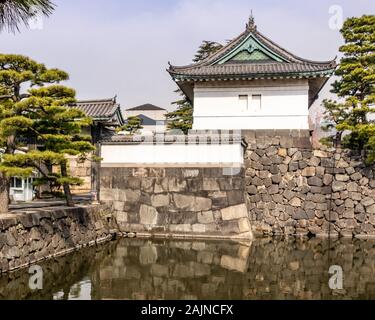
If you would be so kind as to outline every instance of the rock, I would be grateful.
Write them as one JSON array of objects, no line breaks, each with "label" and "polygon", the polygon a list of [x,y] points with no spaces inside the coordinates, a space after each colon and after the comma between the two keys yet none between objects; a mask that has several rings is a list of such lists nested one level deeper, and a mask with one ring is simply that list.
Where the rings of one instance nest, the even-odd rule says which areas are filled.
[{"label": "rock", "polygon": [[359,180],[359,184],[362,186],[364,186],[368,185],[369,181],[369,179],[365,177],[363,177]]},{"label": "rock", "polygon": [[295,197],[293,198],[289,201],[289,204],[294,207],[301,207],[301,199],[300,199],[296,197]]},{"label": "rock", "polygon": [[[299,161],[303,160],[303,157],[301,152],[299,151],[297,151],[292,157],[292,161],[295,162],[295,161]],[[291,156],[290,153],[289,156]],[[289,150],[291,150],[290,148]]]},{"label": "rock", "polygon": [[285,190],[283,194],[283,195],[287,200],[291,200],[295,195],[295,194],[296,193],[289,190]]},{"label": "rock", "polygon": [[323,186],[323,182],[322,179],[319,178],[315,176],[316,177],[309,177],[307,181],[310,186],[317,186],[319,187]]},{"label": "rock", "polygon": [[185,191],[187,186],[187,182],[186,179],[182,178],[170,178],[168,182],[168,190],[171,192],[183,192]]},{"label": "rock", "polygon": [[179,209],[190,211],[207,211],[211,209],[212,205],[212,200],[208,198],[197,197],[188,195],[180,194],[174,194],[174,196],[173,196],[176,207]]},{"label": "rock", "polygon": [[158,195],[153,195],[151,198],[151,202],[153,207],[163,207],[168,206],[170,202],[169,195],[167,194],[156,194]]},{"label": "rock", "polygon": [[246,189],[247,193],[251,195],[253,195],[257,194],[257,187],[253,185],[249,185],[251,186],[247,186]]},{"label": "rock", "polygon": [[345,207],[348,208],[354,208],[354,203],[352,199],[349,198],[345,200]]},{"label": "rock", "polygon": [[305,211],[299,208],[300,209],[297,209],[295,213],[292,216],[293,219],[298,220],[308,219],[308,216]]},{"label": "rock", "polygon": [[320,159],[318,157],[312,156],[314,157],[311,157],[308,163],[309,166],[316,167],[320,164]]},{"label": "rock", "polygon": [[286,173],[288,170],[288,165],[286,164],[280,164],[279,167],[280,172],[282,173]]},{"label": "rock", "polygon": [[346,184],[344,182],[338,181],[334,181],[332,184],[332,188],[333,192],[335,192],[342,191],[346,189]]},{"label": "rock", "polygon": [[287,155],[287,150],[284,148],[279,148],[278,151],[278,155],[282,157],[286,157]]},{"label": "rock", "polygon": [[275,184],[271,185],[267,190],[268,190],[268,194],[273,195],[273,194],[277,194],[279,191],[279,186]]},{"label": "rock", "polygon": [[206,225],[202,224],[193,224],[192,227],[192,231],[196,233],[205,233],[206,231]]},{"label": "rock", "polygon": [[355,215],[354,213],[354,209],[349,209],[345,211],[344,210],[343,217],[349,219],[353,219]]},{"label": "rock", "polygon": [[249,219],[246,217],[247,218],[242,218],[238,220],[238,225],[240,233],[248,232],[251,231],[251,227]]},{"label": "rock", "polygon": [[297,171],[299,168],[298,162],[290,162],[289,165],[289,170],[290,172]]},{"label": "rock", "polygon": [[347,184],[347,190],[350,192],[357,192],[358,190],[358,184],[354,182],[351,182]]},{"label": "rock", "polygon": [[16,246],[17,245],[17,241],[16,239],[9,230],[5,233],[6,240],[6,244],[10,247]]},{"label": "rock", "polygon": [[336,174],[335,179],[338,181],[346,182],[350,180],[350,177],[348,175],[340,174]]},{"label": "rock", "polygon": [[315,176],[316,172],[316,171],[315,167],[307,167],[302,170],[302,176],[307,177],[311,177]]},{"label": "rock", "polygon": [[349,166],[349,164],[345,161],[342,159],[340,159],[336,165],[337,168],[348,168]]},{"label": "rock", "polygon": [[33,227],[30,232],[29,237],[31,241],[36,240],[41,240],[42,238],[40,231],[35,227]]},{"label": "rock", "polygon": [[363,205],[361,204],[357,204],[355,207],[355,213],[365,213],[365,209]]},{"label": "rock", "polygon": [[145,205],[141,205],[140,210],[140,222],[141,224],[150,225],[156,225],[157,223],[158,214],[157,210],[153,207],[152,207]]},{"label": "rock", "polygon": [[350,176],[351,180],[355,181],[359,181],[362,177],[362,175],[358,172],[355,173]]},{"label": "rock", "polygon": [[276,174],[271,177],[273,183],[275,184],[279,184],[282,180],[282,175],[280,174]]},{"label": "rock", "polygon": [[248,216],[247,208],[245,204],[239,204],[241,205],[232,206],[221,210],[222,218],[225,221],[237,219],[249,217]]},{"label": "rock", "polygon": [[361,202],[362,205],[366,207],[373,205],[375,202],[375,200],[369,197],[365,197],[367,198],[364,198]]},{"label": "rock", "polygon": [[327,152],[320,150],[314,150],[313,153],[314,156],[320,158],[328,158],[329,156]]},{"label": "rock", "polygon": [[123,192],[124,198],[122,199],[118,199],[121,201],[134,202],[138,202],[140,198],[141,194],[140,190],[136,190],[136,191],[129,189],[128,189]]},{"label": "rock", "polygon": [[204,178],[203,181],[203,190],[212,191],[219,191],[220,189],[219,185],[217,181],[217,179],[213,178]]},{"label": "rock", "polygon": [[324,174],[323,179],[323,184],[327,186],[331,184],[333,180],[333,175],[329,174]]},{"label": "rock", "polygon": [[205,212],[200,212],[197,214],[198,222],[201,224],[206,224],[213,223],[214,221],[213,212],[211,211],[203,211]]},{"label": "rock", "polygon": [[181,224],[175,225],[171,224],[169,228],[171,232],[182,232],[186,233],[187,232],[191,232],[192,230],[192,226],[189,224]]},{"label": "rock", "polygon": [[367,207],[366,208],[366,212],[369,214],[375,214],[375,204],[372,205]]}]

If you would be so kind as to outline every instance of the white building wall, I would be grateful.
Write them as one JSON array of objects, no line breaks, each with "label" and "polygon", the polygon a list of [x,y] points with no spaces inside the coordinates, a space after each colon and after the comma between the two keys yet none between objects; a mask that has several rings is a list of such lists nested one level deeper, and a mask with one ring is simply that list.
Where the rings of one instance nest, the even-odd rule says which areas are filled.
[{"label": "white building wall", "polygon": [[166,120],[165,116],[167,112],[166,110],[139,110],[131,111],[127,110],[126,112],[125,110],[125,118],[127,118],[131,116],[136,116],[143,115],[151,119],[156,121],[158,123],[155,125],[149,125],[143,124],[143,129],[139,130],[141,134],[148,134],[156,132],[161,132],[166,131]]},{"label": "white building wall", "polygon": [[[194,91],[194,120],[193,129],[199,130],[206,129],[309,129],[308,118],[309,113],[308,108],[308,82],[303,80],[287,81],[268,81],[264,80],[258,82],[254,81],[238,86],[231,86],[229,83],[224,86],[208,86],[205,84],[196,84]],[[252,103],[252,95],[261,95],[261,106],[259,110]],[[247,107],[239,97],[244,95],[248,95],[248,103]]]},{"label": "white building wall", "polygon": [[197,164],[213,165],[217,164],[232,165],[241,165],[243,162],[243,147],[240,142],[233,144],[161,144],[111,145],[101,145],[101,156],[103,160],[101,162],[102,167],[107,167],[123,165],[135,165],[170,164],[192,165]]}]

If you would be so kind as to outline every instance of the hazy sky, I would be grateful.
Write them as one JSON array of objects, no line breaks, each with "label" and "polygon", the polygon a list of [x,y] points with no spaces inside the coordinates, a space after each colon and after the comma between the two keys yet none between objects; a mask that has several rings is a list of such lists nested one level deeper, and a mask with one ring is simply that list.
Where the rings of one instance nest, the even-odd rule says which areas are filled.
[{"label": "hazy sky", "polygon": [[19,34],[8,34],[3,31],[0,35],[0,52],[25,54],[50,67],[57,67],[70,73],[70,81],[66,84],[75,88],[79,99],[109,98],[116,94],[124,109],[145,103],[152,103],[170,109],[170,104],[176,97],[173,92],[175,85],[166,71],[169,62],[176,65],[189,64],[202,40],[211,40],[223,42],[240,34],[244,29],[252,8],[259,30],[279,44],[299,56],[316,60],[328,60],[335,57],[342,40],[338,30],[329,29],[330,5],[341,5],[345,17],[375,13],[375,0],[337,0],[333,1],[321,0],[310,1],[292,0],[141,0],[134,1],[121,0],[55,0],[57,7],[55,12],[49,19],[43,20],[43,28],[25,29]]}]

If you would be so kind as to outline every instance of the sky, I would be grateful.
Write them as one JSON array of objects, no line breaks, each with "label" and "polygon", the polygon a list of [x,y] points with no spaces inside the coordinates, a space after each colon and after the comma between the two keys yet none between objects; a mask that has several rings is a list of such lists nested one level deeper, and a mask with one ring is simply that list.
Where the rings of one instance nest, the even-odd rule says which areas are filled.
[{"label": "sky", "polygon": [[342,38],[337,27],[341,10],[344,18],[366,14],[375,14],[375,0],[319,0],[311,1],[289,0],[169,0],[53,0],[57,6],[55,12],[48,18],[33,23],[30,29],[22,28],[20,33],[10,34],[4,31],[0,34],[0,52],[26,55],[39,62],[45,63],[47,67],[58,68],[68,72],[71,78],[65,84],[76,89],[78,99],[102,99],[116,96],[124,110],[147,102],[172,110],[171,104],[177,97],[174,91],[177,87],[166,71],[169,61],[174,65],[185,65],[190,63],[202,40],[210,40],[224,43],[242,33],[252,10],[259,31],[293,53],[304,58],[324,61],[332,59],[338,54],[338,49],[342,42]]}]

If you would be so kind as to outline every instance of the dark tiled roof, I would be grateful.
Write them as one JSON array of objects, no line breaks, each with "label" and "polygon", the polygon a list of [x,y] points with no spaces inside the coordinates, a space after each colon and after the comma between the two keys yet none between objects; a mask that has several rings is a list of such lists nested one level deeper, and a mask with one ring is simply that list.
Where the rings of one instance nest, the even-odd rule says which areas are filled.
[{"label": "dark tiled roof", "polygon": [[113,119],[117,114],[117,119],[114,124],[122,125],[124,122],[120,106],[116,101],[116,98],[112,98],[110,99],[92,100],[80,101],[76,102],[73,106],[72,104],[71,107],[75,107],[83,111],[89,117],[93,118],[94,121],[109,121]]},{"label": "dark tiled roof", "polygon": [[[269,75],[272,76],[288,74],[300,74],[311,73],[314,75],[324,74],[325,71],[332,72],[336,66],[335,60],[327,61],[323,62],[313,61],[301,58],[291,53],[275,43],[262,34],[257,30],[256,25],[247,25],[246,30],[237,37],[222,48],[202,61],[197,63],[184,66],[176,66],[170,65],[168,71],[175,80],[191,80],[208,77],[217,78],[227,78],[224,76],[254,77],[257,75],[265,76]],[[245,39],[251,35],[260,43],[271,51],[277,54],[282,60],[282,62],[264,62],[266,61],[235,63],[228,62],[223,64],[217,64],[222,58],[242,44]]]},{"label": "dark tiled roof", "polygon": [[141,111],[145,110],[149,111],[154,110],[164,111],[167,110],[156,106],[152,104],[145,104],[132,108],[125,110],[128,111],[137,111],[141,110]]},{"label": "dark tiled roof", "polygon": [[297,76],[302,73],[319,73],[323,71],[329,71],[325,65],[317,65],[297,63],[265,62],[266,63],[229,64],[225,64],[210,66],[202,66],[186,69],[181,69],[176,74],[176,78],[187,76],[194,78],[208,77],[213,78],[224,76],[234,76],[255,78],[258,77],[264,77],[282,74],[288,75],[292,77],[295,75]]},{"label": "dark tiled roof", "polygon": [[85,112],[87,116],[89,116],[93,118],[105,118],[113,116],[119,106],[115,101],[114,99],[105,99],[101,100],[96,100],[78,101],[75,105],[77,108]]}]

